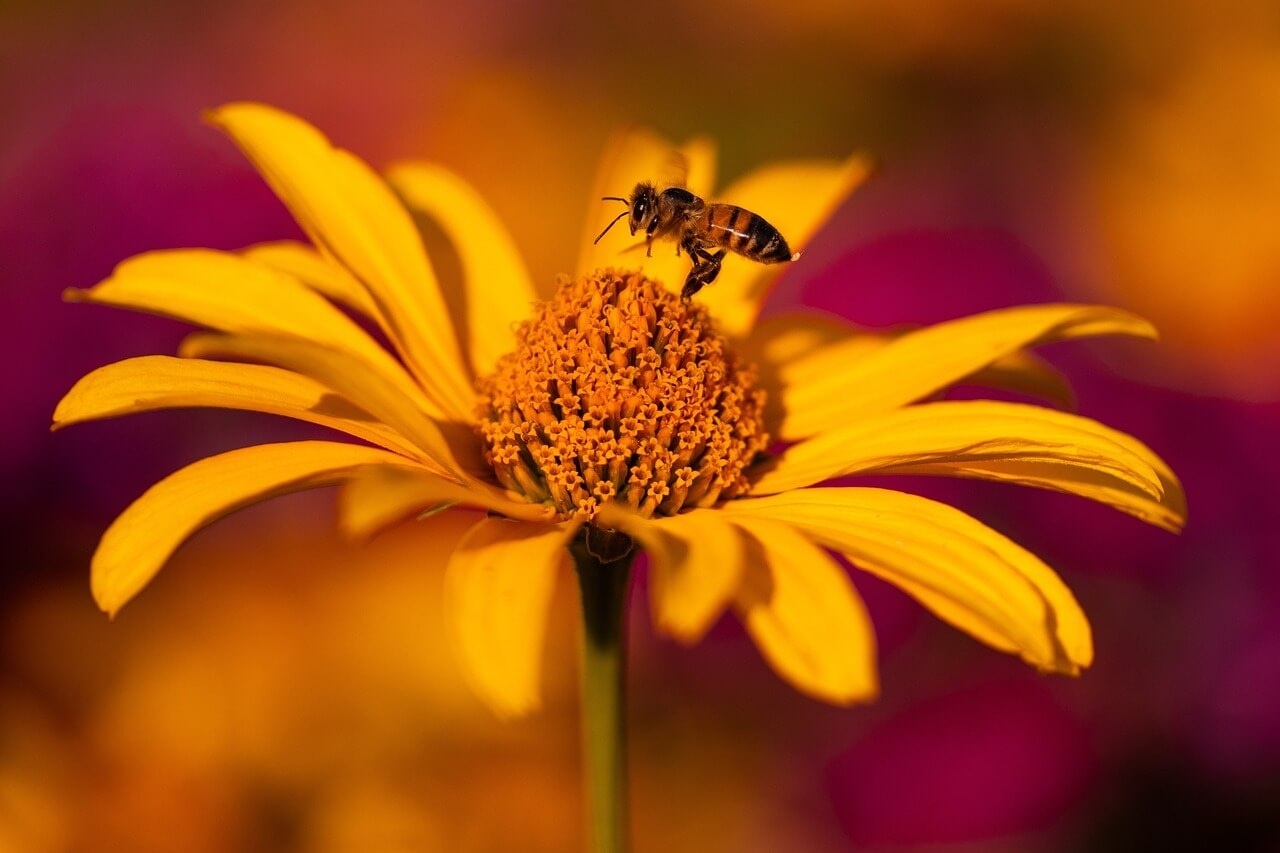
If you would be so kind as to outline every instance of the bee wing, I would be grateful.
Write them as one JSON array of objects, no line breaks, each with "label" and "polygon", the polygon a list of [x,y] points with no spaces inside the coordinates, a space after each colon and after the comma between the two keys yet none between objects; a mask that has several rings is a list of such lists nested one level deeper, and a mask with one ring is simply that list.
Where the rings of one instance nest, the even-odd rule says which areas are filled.
[{"label": "bee wing", "polygon": [[666,157],[659,176],[659,189],[671,186],[687,188],[690,168],[688,156],[681,149],[671,149]]},{"label": "bee wing", "polygon": [[705,198],[711,198],[716,188],[717,157],[715,144],[710,138],[703,136],[695,136],[686,141],[679,149],[687,164],[686,183],[682,185],[696,195]]},{"label": "bee wing", "polygon": [[674,186],[687,189],[697,196],[710,197],[715,189],[717,164],[716,149],[714,142],[706,136],[694,136],[677,148],[671,149],[665,157],[663,169],[655,176],[660,182],[660,188]]}]

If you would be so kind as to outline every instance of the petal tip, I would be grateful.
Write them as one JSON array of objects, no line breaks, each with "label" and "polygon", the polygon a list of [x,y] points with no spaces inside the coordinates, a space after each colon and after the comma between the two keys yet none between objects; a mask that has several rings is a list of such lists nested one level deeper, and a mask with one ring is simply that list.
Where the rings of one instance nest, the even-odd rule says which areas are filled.
[{"label": "petal tip", "polygon": [[1040,673],[1046,675],[1056,675],[1077,678],[1092,666],[1094,654],[1091,642],[1083,648],[1075,649],[1069,649],[1059,646],[1053,657],[1044,659],[1037,659],[1030,657],[1023,657],[1027,662]]},{"label": "petal tip", "polygon": [[540,696],[532,695],[514,701],[511,697],[498,698],[490,696],[484,698],[485,703],[502,722],[510,722],[531,716],[541,708]]},{"label": "petal tip", "polygon": [[118,592],[105,588],[101,581],[96,577],[91,580],[91,594],[96,605],[107,615],[108,619],[113,621],[119,612],[132,596],[120,597]]},{"label": "petal tip", "polygon": [[877,679],[865,684],[853,685],[843,689],[835,689],[828,692],[810,694],[815,698],[831,705],[845,708],[874,703],[881,696]]},{"label": "petal tip", "polygon": [[[310,139],[328,139],[323,134],[307,121],[289,112],[267,104],[251,101],[237,101],[203,111],[202,118],[206,123],[228,134],[244,149],[264,131],[277,132],[300,132],[310,135]],[[294,142],[303,142],[307,137],[295,137]]]},{"label": "petal tip", "polygon": [[233,101],[202,111],[201,117],[206,123],[219,128],[225,128],[238,115],[253,112],[268,113],[282,113],[279,110],[258,102],[248,101]]},{"label": "petal tip", "polygon": [[684,646],[691,647],[699,643],[710,627],[710,624],[695,624],[686,619],[681,619],[658,612],[655,608],[653,623],[658,632],[670,637]]},{"label": "petal tip", "polygon": [[1096,318],[1104,321],[1108,320],[1121,325],[1112,332],[1155,341],[1160,339],[1160,334],[1154,323],[1142,316],[1127,310],[1108,306],[1087,306],[1087,310]]},{"label": "petal tip", "polygon": [[205,124],[222,130],[226,130],[230,122],[228,113],[233,113],[240,104],[235,102],[216,107],[206,109],[201,112],[201,119]]},{"label": "petal tip", "polygon": [[1079,678],[1088,666],[1069,661],[1060,661],[1048,665],[1038,664],[1033,664],[1039,673],[1045,675],[1064,676],[1074,678]]},{"label": "petal tip", "polygon": [[55,432],[81,421],[77,414],[84,414],[78,410],[78,403],[82,398],[81,390],[89,376],[98,372],[95,371],[77,381],[75,385],[65,393],[55,406],[55,410],[52,414],[49,428],[50,432]]},{"label": "petal tip", "polygon": [[430,169],[433,164],[429,164],[421,160],[404,159],[391,162],[383,171],[385,179],[394,186],[399,182],[403,181],[407,176],[411,177]]},{"label": "petal tip", "polygon": [[1132,324],[1134,328],[1133,334],[1138,337],[1158,342],[1161,338],[1160,332],[1154,323],[1137,315],[1132,315]]}]

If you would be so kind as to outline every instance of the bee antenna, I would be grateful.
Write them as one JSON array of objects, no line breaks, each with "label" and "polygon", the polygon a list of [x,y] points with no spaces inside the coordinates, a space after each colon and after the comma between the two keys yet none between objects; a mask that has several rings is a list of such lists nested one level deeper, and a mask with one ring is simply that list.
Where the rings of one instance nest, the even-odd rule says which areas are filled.
[{"label": "bee antenna", "polygon": [[610,197],[606,196],[601,198],[601,200],[608,200],[619,201],[628,204],[630,204],[629,200],[625,198],[619,197]]},{"label": "bee antenna", "polygon": [[630,213],[629,209],[617,215],[602,232],[597,236],[593,242],[593,245],[598,243],[613,226],[622,218],[626,216]]}]

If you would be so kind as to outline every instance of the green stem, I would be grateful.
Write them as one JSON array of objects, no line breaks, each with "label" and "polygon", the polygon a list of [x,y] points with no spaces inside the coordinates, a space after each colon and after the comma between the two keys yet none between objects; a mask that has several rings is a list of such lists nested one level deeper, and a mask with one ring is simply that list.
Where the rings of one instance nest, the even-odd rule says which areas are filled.
[{"label": "green stem", "polygon": [[592,849],[596,853],[624,853],[627,849],[627,792],[625,714],[626,604],[632,556],[629,552],[610,560],[599,559],[599,549],[591,549],[585,536],[574,542],[570,549],[575,561],[581,594],[583,626],[581,671],[582,689],[582,734]]}]

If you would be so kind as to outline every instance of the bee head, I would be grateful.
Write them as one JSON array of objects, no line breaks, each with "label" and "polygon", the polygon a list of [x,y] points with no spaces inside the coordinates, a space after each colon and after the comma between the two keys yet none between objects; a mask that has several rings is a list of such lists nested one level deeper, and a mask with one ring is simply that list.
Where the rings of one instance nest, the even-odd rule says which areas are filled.
[{"label": "bee head", "polygon": [[616,216],[596,238],[594,242],[598,243],[620,218],[627,217],[630,233],[634,236],[638,230],[647,229],[658,213],[657,207],[658,195],[656,188],[652,183],[642,182],[637,184],[629,198],[613,197],[606,196],[601,200],[623,202],[629,207]]},{"label": "bee head", "polygon": [[652,220],[657,214],[657,202],[658,198],[655,185],[648,182],[642,182],[637,184],[630,197],[630,214],[628,223],[631,234],[635,235],[637,231],[646,230]]}]

